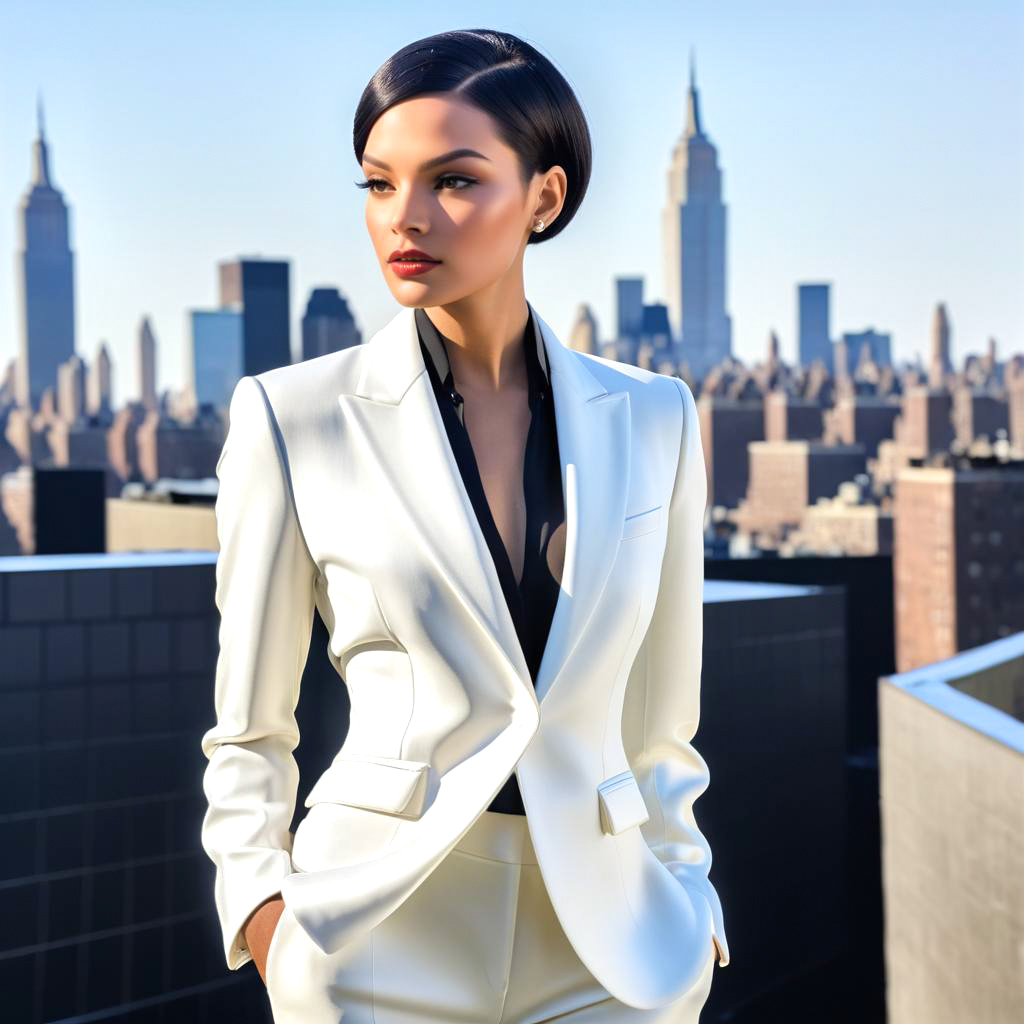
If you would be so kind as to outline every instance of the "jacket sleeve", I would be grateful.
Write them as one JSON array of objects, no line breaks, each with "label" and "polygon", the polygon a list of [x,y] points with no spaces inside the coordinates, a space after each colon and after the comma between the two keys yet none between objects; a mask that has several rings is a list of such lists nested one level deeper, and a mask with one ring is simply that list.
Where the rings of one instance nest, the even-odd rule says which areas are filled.
[{"label": "jacket sleeve", "polygon": [[699,724],[703,629],[703,588],[704,566],[703,524],[707,493],[707,480],[696,406],[691,391],[682,380],[672,377],[680,392],[683,417],[678,461],[669,510],[668,533],[657,599],[647,633],[629,675],[623,717],[623,738],[630,766],[640,786],[651,818],[641,826],[646,843],[682,884],[708,901],[720,967],[730,963],[721,902],[709,876],[712,859],[710,845],[695,822],[694,803],[710,783],[709,767],[691,742]]},{"label": "jacket sleeve", "polygon": [[292,753],[300,738],[294,713],[311,634],[316,570],[297,521],[284,452],[270,404],[260,381],[245,375],[237,384],[230,400],[228,433],[216,467],[219,486],[215,508],[219,546],[215,598],[220,617],[214,698],[216,722],[202,737],[202,750],[208,761],[202,782],[208,805],[202,825],[202,845],[215,866],[215,900],[228,968],[236,970],[252,959],[241,930],[251,911],[279,891],[282,879],[292,872],[290,825],[294,814],[299,772]]}]

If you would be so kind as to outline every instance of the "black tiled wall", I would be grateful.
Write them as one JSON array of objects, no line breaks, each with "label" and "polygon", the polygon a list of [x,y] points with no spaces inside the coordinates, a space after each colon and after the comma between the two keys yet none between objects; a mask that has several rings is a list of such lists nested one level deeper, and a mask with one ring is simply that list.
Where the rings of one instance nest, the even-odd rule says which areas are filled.
[{"label": "black tiled wall", "polygon": [[270,1020],[256,969],[227,971],[212,906],[213,868],[198,842],[203,812],[201,735],[212,722],[218,619],[213,601],[214,565],[209,559],[199,564],[0,572],[0,923],[0,987],[4,1022],[54,1022],[89,1014],[93,1020],[180,1021]]}]

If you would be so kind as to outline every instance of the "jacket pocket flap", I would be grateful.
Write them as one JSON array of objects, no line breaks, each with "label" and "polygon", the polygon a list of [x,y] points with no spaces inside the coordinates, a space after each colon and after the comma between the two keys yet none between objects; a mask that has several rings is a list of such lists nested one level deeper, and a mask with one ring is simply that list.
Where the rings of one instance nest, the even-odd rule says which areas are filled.
[{"label": "jacket pocket flap", "polygon": [[306,808],[322,802],[338,803],[410,817],[418,817],[423,813],[429,763],[425,762],[368,755],[349,755],[337,757],[312,788],[305,801]]},{"label": "jacket pocket flap", "polygon": [[644,535],[658,529],[662,522],[665,506],[659,505],[652,508],[627,516],[623,521],[622,540]]},{"label": "jacket pocket flap", "polygon": [[618,834],[630,828],[640,825],[649,820],[649,814],[638,784],[632,772],[627,770],[602,782],[598,787],[600,822],[602,830],[605,834]]}]

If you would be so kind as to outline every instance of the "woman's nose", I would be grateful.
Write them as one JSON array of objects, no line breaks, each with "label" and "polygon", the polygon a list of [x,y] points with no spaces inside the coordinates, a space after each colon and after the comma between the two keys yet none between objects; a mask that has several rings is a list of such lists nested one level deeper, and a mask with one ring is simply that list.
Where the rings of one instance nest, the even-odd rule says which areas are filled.
[{"label": "woman's nose", "polygon": [[392,229],[396,234],[407,234],[412,231],[421,234],[425,233],[430,225],[422,200],[417,197],[414,190],[407,190],[404,194],[400,192],[396,194],[391,223]]}]

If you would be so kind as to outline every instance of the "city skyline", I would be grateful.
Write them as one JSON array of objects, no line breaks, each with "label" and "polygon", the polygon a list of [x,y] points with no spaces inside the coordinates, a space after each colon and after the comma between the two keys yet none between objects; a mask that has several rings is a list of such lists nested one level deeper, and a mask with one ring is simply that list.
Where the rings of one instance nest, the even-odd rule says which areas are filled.
[{"label": "city skyline", "polygon": [[[298,83],[283,68],[271,102],[256,67],[233,80],[226,67],[202,63],[231,25],[225,11],[205,13],[187,6],[145,17],[153,35],[195,29],[191,83],[160,92],[161,72],[134,57],[111,69],[83,39],[80,53],[56,29],[47,52],[31,52],[28,8],[10,7],[0,18],[6,36],[23,41],[0,74],[5,109],[0,127],[0,189],[8,198],[8,215],[0,218],[0,246],[9,252],[8,272],[0,275],[0,366],[17,352],[16,206],[30,179],[36,93],[44,96],[52,178],[70,206],[75,278],[77,352],[89,363],[104,340],[114,362],[116,404],[133,397],[134,343],[140,321],[148,315],[157,338],[159,390],[182,387],[189,310],[216,304],[217,264],[251,254],[288,260],[293,272],[290,319],[294,350],[304,305],[316,285],[338,286],[366,339],[396,311],[366,237],[348,134],[357,94],[378,63],[404,42],[446,27],[487,23],[519,33],[553,57],[579,94],[595,139],[595,178],[575,222],[563,237],[527,256],[527,295],[557,329],[567,333],[579,302],[591,305],[603,340],[612,333],[616,276],[643,275],[647,301],[664,300],[659,222],[672,146],[685,125],[688,53],[695,50],[702,119],[718,150],[729,217],[726,306],[733,319],[733,353],[748,363],[763,358],[770,330],[780,335],[783,359],[795,360],[797,285],[821,280],[832,283],[832,336],[873,329],[892,336],[894,359],[927,358],[931,311],[941,301],[949,311],[954,363],[996,338],[1000,359],[1022,349],[1022,167],[1021,90],[998,89],[991,46],[984,66],[970,62],[967,39],[982,31],[1010,57],[1024,35],[1024,17],[993,3],[960,15],[938,12],[926,23],[879,9],[862,25],[821,26],[822,40],[846,30],[847,42],[813,92],[782,98],[798,77],[827,70],[817,47],[797,67],[742,61],[754,46],[737,27],[754,30],[764,15],[753,8],[732,30],[701,9],[675,15],[664,5],[641,5],[661,91],[645,87],[652,70],[635,59],[592,69],[589,47],[563,15],[521,13],[512,23],[477,7],[382,27],[375,22],[343,37],[360,60],[306,73]],[[858,44],[877,34],[876,61],[862,64],[866,98],[900,78],[899,111],[840,95]],[[309,21],[288,24],[293,42],[314,45],[316,25],[336,27],[348,8],[306,4]],[[272,11],[247,8],[248,46],[239,61],[271,53]],[[800,4],[778,16],[773,55],[787,53],[782,25],[810,7]],[[679,31],[672,75],[666,72],[662,24]],[[71,92],[68,79],[87,58],[97,81]],[[954,83],[928,77],[956,52]],[[97,32],[125,7],[109,4],[86,33]],[[593,18],[598,39],[621,20],[598,13]],[[210,103],[213,83],[220,83],[223,116]],[[1021,79],[1020,63],[1006,60],[998,70]],[[619,126],[628,126],[630,146],[618,145]],[[828,120],[821,113],[839,96],[843,101]],[[633,24],[621,27],[626,43],[639,33]],[[774,104],[777,121],[757,117]],[[117,92],[131,78],[135,93]],[[914,28],[917,48],[904,48]]]}]

